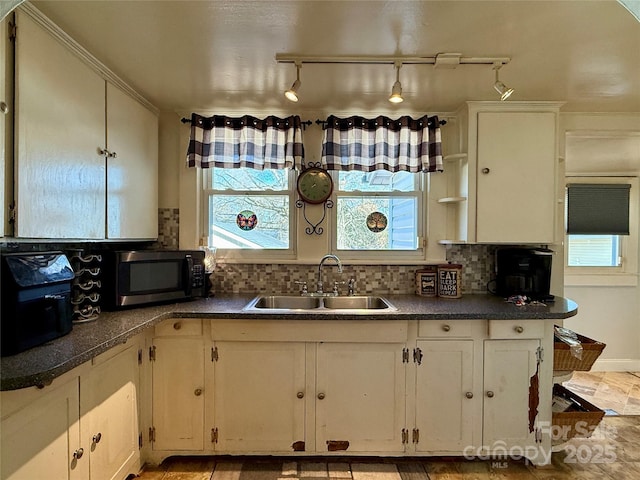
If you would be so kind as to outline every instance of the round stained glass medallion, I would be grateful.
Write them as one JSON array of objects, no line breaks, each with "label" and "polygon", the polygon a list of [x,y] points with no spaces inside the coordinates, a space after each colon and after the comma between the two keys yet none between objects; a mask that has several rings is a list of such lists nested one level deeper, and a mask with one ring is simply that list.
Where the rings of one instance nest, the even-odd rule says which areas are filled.
[{"label": "round stained glass medallion", "polygon": [[387,217],[383,213],[375,211],[369,214],[366,220],[367,228],[372,232],[376,233],[384,231],[386,229],[388,222]]},{"label": "round stained glass medallion", "polygon": [[258,219],[256,215],[253,211],[247,210],[243,210],[238,214],[236,218],[236,222],[238,226],[241,230],[248,231],[252,230],[256,227],[258,223]]}]

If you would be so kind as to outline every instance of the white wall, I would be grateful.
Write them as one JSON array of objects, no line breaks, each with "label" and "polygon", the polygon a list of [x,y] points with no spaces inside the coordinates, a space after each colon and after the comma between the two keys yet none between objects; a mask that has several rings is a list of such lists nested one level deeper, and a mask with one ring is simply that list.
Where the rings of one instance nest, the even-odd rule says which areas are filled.
[{"label": "white wall", "polygon": [[[566,278],[565,296],[576,301],[579,306],[578,315],[563,322],[565,326],[588,337],[604,342],[607,346],[594,366],[592,370],[627,371],[640,371],[640,288],[636,277],[633,285],[585,286],[571,285]],[[583,135],[590,137],[589,142],[600,141],[607,143],[606,153],[596,153],[598,149],[588,150],[569,147],[564,153],[567,161],[567,171],[576,166],[581,167],[588,163],[592,165],[599,163],[603,166],[600,173],[629,173],[640,174],[640,147],[625,148],[630,142],[619,142],[621,136],[640,137],[640,114],[608,114],[572,113],[561,115],[561,125],[562,137],[566,135]],[[630,222],[640,223],[640,215],[636,215]],[[612,141],[607,136],[608,132],[617,141]]]}]

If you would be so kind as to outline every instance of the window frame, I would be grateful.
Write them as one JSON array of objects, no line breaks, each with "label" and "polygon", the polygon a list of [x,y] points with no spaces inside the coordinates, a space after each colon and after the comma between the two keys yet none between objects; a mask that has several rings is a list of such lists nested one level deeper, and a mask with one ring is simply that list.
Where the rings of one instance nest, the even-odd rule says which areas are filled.
[{"label": "window frame", "polygon": [[640,195],[638,191],[639,182],[637,175],[596,175],[572,174],[566,173],[565,178],[565,186],[570,183],[592,183],[615,184],[626,183],[631,185],[629,204],[630,225],[630,235],[620,235],[619,255],[622,260],[619,266],[568,266],[569,253],[568,236],[566,232],[566,216],[565,214],[564,259],[564,285],[569,286],[606,285],[633,286],[638,285],[638,227]]},{"label": "window frame", "polygon": [[[334,189],[332,195],[334,206],[330,215],[330,245],[331,251],[343,260],[358,261],[378,261],[383,260],[387,263],[403,263],[424,261],[426,255],[427,235],[427,210],[428,195],[427,191],[428,179],[426,172],[410,172],[418,177],[416,189],[408,192],[404,191],[377,192],[355,191],[344,192],[339,190],[339,171],[330,171],[334,182]],[[390,197],[388,196],[416,198],[417,212],[417,250],[352,250],[338,249],[337,226],[338,203],[339,197],[347,198],[360,197]],[[389,255],[393,255],[393,261],[389,261]]]},{"label": "window frame", "polygon": [[289,201],[289,249],[264,249],[216,248],[216,257],[237,263],[270,263],[277,261],[295,260],[297,253],[297,228],[296,187],[297,171],[289,167],[287,176],[288,184],[288,190],[214,190],[213,185],[213,176],[217,167],[202,170],[201,189],[201,208],[202,214],[201,233],[202,241],[205,245],[209,238],[209,200],[211,196],[217,194],[259,196],[269,196],[278,195],[287,196]]}]

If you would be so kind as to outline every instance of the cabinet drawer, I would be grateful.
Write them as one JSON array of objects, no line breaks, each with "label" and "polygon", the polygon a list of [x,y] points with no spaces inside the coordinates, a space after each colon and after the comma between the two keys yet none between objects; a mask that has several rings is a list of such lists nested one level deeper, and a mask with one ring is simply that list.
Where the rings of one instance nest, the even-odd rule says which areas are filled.
[{"label": "cabinet drawer", "polygon": [[490,320],[488,323],[488,335],[490,339],[513,339],[526,338],[528,339],[543,338],[545,327],[543,320]]},{"label": "cabinet drawer", "polygon": [[184,319],[177,318],[173,319],[167,320],[155,326],[155,336],[201,336],[203,333],[202,320],[198,319]]},{"label": "cabinet drawer", "polygon": [[418,337],[435,337],[439,338],[456,337],[468,337],[472,336],[472,320],[420,320],[418,327]]}]

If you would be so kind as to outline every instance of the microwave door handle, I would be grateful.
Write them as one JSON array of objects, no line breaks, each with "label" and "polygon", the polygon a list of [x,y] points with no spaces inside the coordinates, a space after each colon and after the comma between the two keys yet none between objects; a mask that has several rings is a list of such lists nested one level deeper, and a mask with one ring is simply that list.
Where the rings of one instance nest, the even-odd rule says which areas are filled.
[{"label": "microwave door handle", "polygon": [[193,278],[193,259],[191,255],[187,255],[185,258],[184,267],[185,268],[184,277],[186,279],[186,283],[184,287],[184,291],[186,296],[191,296],[192,292]]}]

